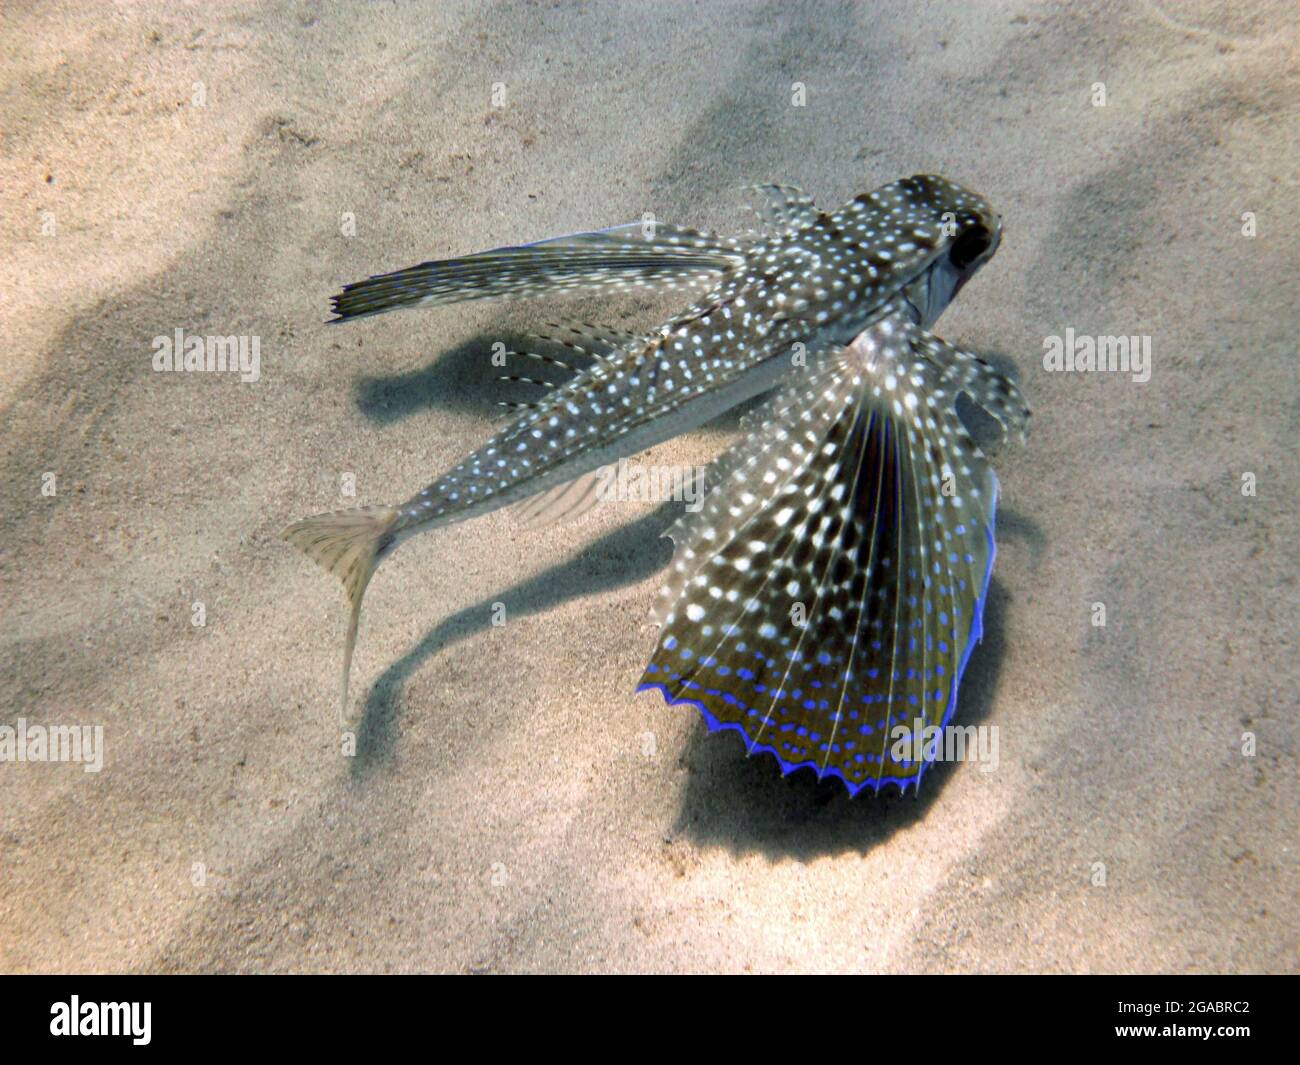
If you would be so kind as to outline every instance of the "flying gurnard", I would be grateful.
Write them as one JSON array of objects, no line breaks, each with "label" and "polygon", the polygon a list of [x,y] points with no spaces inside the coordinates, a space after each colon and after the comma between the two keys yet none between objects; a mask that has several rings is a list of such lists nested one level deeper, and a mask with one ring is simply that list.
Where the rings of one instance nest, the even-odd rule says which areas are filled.
[{"label": "flying gurnard", "polygon": [[323,514],[294,523],[282,535],[343,581],[351,605],[342,676],[343,712],[363,595],[379,563],[409,537],[521,502],[531,518],[569,516],[594,504],[602,467],[702,425],[742,401],[771,393],[742,423],[746,434],[708,468],[703,506],[668,529],[676,550],[654,610],[662,631],[640,687],[698,707],[710,729],[740,731],[751,753],[771,752],[785,773],[804,767],[841,779],[850,792],[918,783],[930,759],[896,754],[890,730],[897,725],[947,726],[981,619],[995,552],[996,477],[957,416],[954,400],[963,392],[1023,438],[1029,413],[1016,385],[974,354],[949,345],[928,331],[957,292],[997,249],[1002,221],[983,199],[940,176],[918,175],[883,186],[827,214],[795,188],[767,186],[768,226],[753,238],[727,238],[663,224],[634,224],[420,265],[346,286],[332,301],[337,322],[406,307],[491,297],[677,289],[694,294],[691,304],[649,332],[632,336],[576,325],[558,339],[592,356],[591,363],[522,411],[479,450],[402,504]]}]

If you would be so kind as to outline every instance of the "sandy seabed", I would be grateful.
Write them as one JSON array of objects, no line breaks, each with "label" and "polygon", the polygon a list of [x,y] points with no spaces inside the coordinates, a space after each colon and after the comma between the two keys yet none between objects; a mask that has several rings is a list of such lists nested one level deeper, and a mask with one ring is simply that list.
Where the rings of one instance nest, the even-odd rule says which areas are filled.
[{"label": "sandy seabed", "polygon": [[[103,767],[13,762],[0,765],[0,968],[6,971],[1290,971],[1297,961],[1296,439],[1298,18],[1293,2],[990,3],[345,4],[6,3],[0,14],[0,441],[1,723],[103,726]],[[329,508],[401,501],[487,439],[501,394],[488,349],[556,312],[550,305],[476,303],[324,327],[328,296],[346,282],[423,260],[654,216],[726,232],[745,228],[740,187],[769,179],[803,185],[826,207],[914,171],[943,173],[985,195],[1005,216],[1002,249],[946,313],[938,332],[1014,366],[1036,414],[1028,445],[999,447],[999,550],[984,633],[963,686],[961,720],[999,728],[999,767],[940,766],[915,797],[861,798],[745,754],[736,736],[708,736],[695,711],[632,692],[656,637],[646,620],[675,507],[627,502],[534,534],[500,515],[419,538],[384,565],[370,590],[353,684],[359,749],[343,756],[335,705],[343,616],[341,589],[275,535],[288,521]],[[1044,338],[1076,333],[1151,337],[1151,378],[1045,371]],[[175,332],[258,337],[259,376],[154,373],[154,340]],[[735,417],[653,450],[656,464],[703,463],[736,435]],[[644,320],[644,305],[578,303],[579,311],[625,327]]]}]

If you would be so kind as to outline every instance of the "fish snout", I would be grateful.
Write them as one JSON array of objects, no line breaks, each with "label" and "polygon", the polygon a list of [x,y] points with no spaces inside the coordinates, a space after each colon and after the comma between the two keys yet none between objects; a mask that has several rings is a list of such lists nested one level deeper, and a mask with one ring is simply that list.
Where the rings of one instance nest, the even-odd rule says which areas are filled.
[{"label": "fish snout", "polygon": [[1001,220],[993,211],[966,211],[957,220],[957,231],[949,248],[948,259],[953,268],[967,278],[994,254],[1001,239]]}]

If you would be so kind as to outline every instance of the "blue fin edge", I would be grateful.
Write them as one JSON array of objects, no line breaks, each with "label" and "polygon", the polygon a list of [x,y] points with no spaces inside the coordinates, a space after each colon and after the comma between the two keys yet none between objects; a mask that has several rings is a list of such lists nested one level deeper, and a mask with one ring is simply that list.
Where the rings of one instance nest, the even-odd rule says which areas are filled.
[{"label": "blue fin edge", "polygon": [[[770,753],[776,760],[783,776],[805,769],[813,771],[821,779],[832,776],[844,784],[851,798],[867,787],[877,794],[886,787],[896,787],[903,795],[910,784],[919,792],[920,780],[934,760],[929,760],[919,766],[913,776],[873,780],[868,779],[855,784],[846,779],[838,768],[829,768],[823,772],[816,761],[789,762],[782,757],[774,746],[767,744],[753,744],[742,724],[719,721],[700,701],[684,696],[674,700],[664,684],[657,682],[638,684],[637,693],[657,689],[669,706],[688,704],[699,710],[710,734],[730,730],[740,733],[749,748],[749,755]],[[946,728],[956,714],[959,687],[976,644],[983,639],[983,614],[997,552],[994,532],[999,487],[997,479],[993,474],[993,496],[989,523],[986,530],[990,551],[989,561],[981,591],[976,601],[971,632],[952,683],[948,709],[939,727]]]}]

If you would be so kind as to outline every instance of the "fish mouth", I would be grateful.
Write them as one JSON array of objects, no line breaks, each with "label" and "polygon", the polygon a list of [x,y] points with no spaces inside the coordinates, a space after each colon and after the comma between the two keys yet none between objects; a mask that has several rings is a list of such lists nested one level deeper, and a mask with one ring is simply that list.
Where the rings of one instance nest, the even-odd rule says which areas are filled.
[{"label": "fish mouth", "polygon": [[989,225],[982,220],[966,227],[954,240],[948,254],[934,264],[926,288],[925,306],[919,308],[925,324],[932,325],[967,283],[996,252],[1001,240],[1002,228],[1000,219],[994,217]]}]

